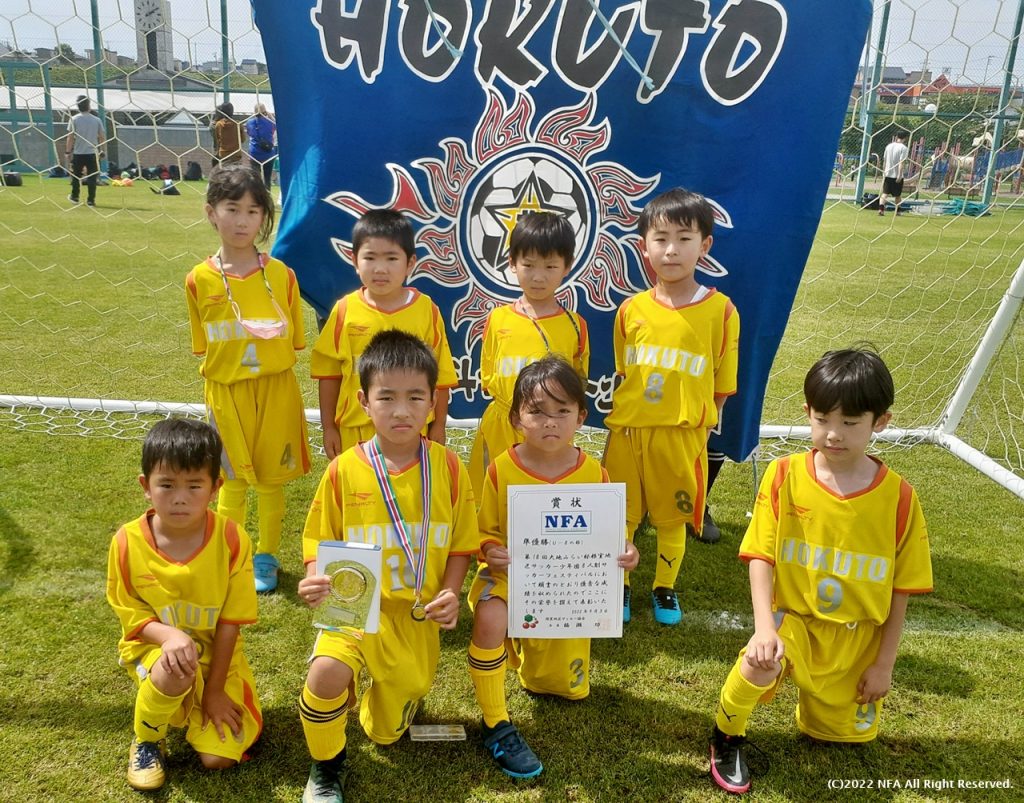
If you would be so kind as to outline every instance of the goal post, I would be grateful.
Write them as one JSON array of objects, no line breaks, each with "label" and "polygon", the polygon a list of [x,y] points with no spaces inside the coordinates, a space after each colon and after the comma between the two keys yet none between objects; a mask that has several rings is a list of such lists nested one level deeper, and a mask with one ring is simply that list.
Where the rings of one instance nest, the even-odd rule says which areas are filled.
[{"label": "goal post", "polygon": [[[115,187],[121,173],[105,175],[95,210],[69,204],[67,177],[49,177],[63,153],[64,135],[78,94],[101,104],[119,166],[183,172],[192,160],[208,174],[213,156],[209,124],[216,106],[230,96],[239,124],[250,118],[259,102],[274,108],[259,35],[249,14],[221,0],[158,0],[162,13],[139,22],[134,3],[95,1],[53,18],[31,6],[24,12],[0,12],[0,215],[0,427],[54,433],[137,439],[153,418],[174,415],[203,416],[202,383],[191,355],[182,284],[186,272],[216,247],[203,213],[205,182],[170,178],[181,196],[159,194],[165,180],[160,174]],[[924,14],[910,0],[875,0],[875,21],[851,98],[821,224],[769,380],[762,418],[760,460],[809,437],[801,417],[803,374],[828,349],[869,341],[881,351],[897,381],[895,423],[876,440],[882,451],[935,443],[1024,499],[1024,264],[1023,129],[1021,116],[1024,69],[1018,62],[1024,0],[1001,0],[982,26],[972,0]],[[904,215],[864,207],[881,190],[880,155],[897,130],[906,131],[911,155],[905,175]],[[320,423],[306,354],[296,366],[312,425]],[[450,421],[453,438],[463,449],[477,422]],[[307,341],[316,333],[314,312],[306,310]],[[800,198],[779,198],[800,214]],[[589,430],[587,442],[599,446],[602,433]],[[957,27],[972,18],[971,36]]]}]

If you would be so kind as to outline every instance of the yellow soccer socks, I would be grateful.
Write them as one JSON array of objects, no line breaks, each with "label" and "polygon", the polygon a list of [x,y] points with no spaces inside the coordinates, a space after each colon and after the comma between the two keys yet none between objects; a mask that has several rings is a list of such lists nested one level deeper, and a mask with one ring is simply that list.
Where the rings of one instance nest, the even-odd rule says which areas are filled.
[{"label": "yellow soccer socks", "polygon": [[680,569],[686,546],[686,530],[685,523],[671,526],[658,526],[657,531],[657,549],[656,568],[653,587],[674,588]]},{"label": "yellow soccer socks", "polygon": [[272,485],[256,484],[259,539],[254,552],[276,555],[280,545],[282,532],[282,525],[285,509],[285,497],[283,485]]},{"label": "yellow soccer socks", "polygon": [[134,717],[134,732],[138,742],[158,742],[165,738],[169,721],[181,705],[185,697],[191,690],[190,688],[178,696],[170,696],[158,690],[149,678],[141,683],[136,698]]},{"label": "yellow soccer socks", "polygon": [[345,690],[340,696],[332,699],[325,699],[318,697],[310,691],[308,685],[304,685],[300,696],[299,707],[300,718],[310,755],[316,761],[324,761],[334,757],[343,750],[346,744],[346,726],[349,691]]},{"label": "yellow soccer socks", "polygon": [[218,493],[217,512],[244,527],[246,517],[248,484],[243,480],[234,479],[225,481]]},{"label": "yellow soccer socks", "polygon": [[492,728],[501,721],[509,721],[505,691],[505,677],[507,654],[504,643],[493,649],[484,649],[471,642],[468,653],[469,672],[485,724]]},{"label": "yellow soccer socks", "polygon": [[758,687],[742,676],[738,660],[730,672],[721,691],[719,704],[716,714],[716,725],[721,732],[729,736],[744,735],[749,717],[758,702],[771,686]]}]

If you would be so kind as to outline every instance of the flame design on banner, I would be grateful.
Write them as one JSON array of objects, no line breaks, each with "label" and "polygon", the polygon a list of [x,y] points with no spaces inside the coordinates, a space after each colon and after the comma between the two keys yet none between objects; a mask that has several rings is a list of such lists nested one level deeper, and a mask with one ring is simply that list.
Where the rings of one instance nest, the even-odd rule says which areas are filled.
[{"label": "flame design on banner", "polygon": [[[425,199],[408,170],[398,164],[386,164],[393,183],[390,199],[370,201],[346,190],[333,193],[323,200],[355,218],[378,205],[400,210],[423,224],[416,233],[416,245],[428,254],[418,262],[410,278],[426,278],[443,287],[466,286],[465,294],[455,303],[449,323],[453,331],[462,333],[464,351],[469,352],[481,340],[487,315],[493,308],[513,301],[520,293],[514,278],[509,275],[508,244],[519,215],[529,211],[556,211],[568,217],[577,237],[577,256],[558,298],[568,309],[578,309],[580,295],[591,308],[612,312],[623,299],[653,284],[654,277],[640,256],[636,224],[643,200],[659,183],[660,175],[644,178],[615,163],[590,161],[609,146],[612,132],[606,119],[594,125],[595,97],[590,93],[576,106],[554,109],[534,126],[535,106],[529,94],[518,94],[510,105],[491,88],[469,149],[464,141],[449,137],[438,144],[445,158],[423,157],[411,163],[423,172],[428,189]],[[715,259],[706,255],[697,267],[710,276],[724,276],[728,271]],[[732,228],[731,216],[711,198],[718,230]],[[351,265],[352,243],[331,237],[336,254]],[[481,270],[469,271],[468,264],[476,264]]]},{"label": "flame design on banner", "polygon": [[623,301],[655,281],[641,254],[637,230],[638,213],[655,195],[680,185],[710,197],[716,217],[711,254],[699,263],[701,283],[729,295],[741,317],[738,393],[726,404],[721,431],[708,444],[735,459],[745,459],[757,444],[765,388],[823,209],[848,102],[872,16],[871,0],[432,0],[300,0],[288,3],[251,0],[272,80],[280,143],[282,211],[272,252],[295,270],[305,300],[322,315],[358,285],[351,252],[352,226],[366,208],[401,209],[413,223],[417,262],[410,279],[443,311],[458,376],[449,407],[453,418],[479,417],[486,401],[479,379],[481,339],[488,311],[521,295],[508,263],[508,238],[522,212],[547,209],[565,214],[574,230],[576,256],[557,298],[586,319],[591,345],[588,424],[601,425],[615,387],[614,318]]}]

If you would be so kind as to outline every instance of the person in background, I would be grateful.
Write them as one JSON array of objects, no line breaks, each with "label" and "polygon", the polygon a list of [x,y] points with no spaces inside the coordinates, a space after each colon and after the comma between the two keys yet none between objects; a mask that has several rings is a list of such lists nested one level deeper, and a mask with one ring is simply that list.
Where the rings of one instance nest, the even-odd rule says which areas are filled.
[{"label": "person in background", "polygon": [[902,198],[906,169],[908,165],[909,151],[906,145],[907,133],[903,131],[899,131],[895,134],[893,142],[887,145],[884,151],[883,162],[883,184],[882,191],[878,199],[879,207],[878,215],[883,217],[887,198],[893,196],[896,215],[901,215],[900,206]]},{"label": "person in background", "polygon": [[269,115],[264,104],[260,103],[255,106],[255,114],[245,123],[245,132],[248,138],[248,153],[253,170],[262,176],[265,185],[269,190],[274,167],[274,162],[278,152],[275,142],[276,132],[276,124]]},{"label": "person in background", "polygon": [[87,206],[95,206],[97,180],[99,176],[101,149],[105,142],[105,136],[102,123],[98,117],[91,113],[89,97],[80,94],[77,99],[78,113],[72,116],[68,124],[65,152],[71,177],[71,192],[68,198],[71,202],[77,204],[80,197],[80,185],[84,182],[87,188]]},{"label": "person in background", "polygon": [[234,119],[234,108],[232,103],[226,101],[217,107],[212,128],[215,148],[215,164],[224,165],[240,163],[242,158],[242,146],[245,140],[245,133],[240,125]]}]

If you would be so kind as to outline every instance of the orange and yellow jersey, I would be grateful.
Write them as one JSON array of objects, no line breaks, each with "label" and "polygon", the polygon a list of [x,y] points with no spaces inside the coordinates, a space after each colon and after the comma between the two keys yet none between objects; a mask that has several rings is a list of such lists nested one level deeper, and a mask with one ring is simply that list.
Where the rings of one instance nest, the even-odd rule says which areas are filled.
[{"label": "orange and yellow jersey", "polygon": [[237,318],[227,296],[220,271],[210,258],[195,266],[185,279],[193,353],[204,357],[199,372],[206,379],[225,384],[281,373],[292,368],[296,361],[295,350],[305,348],[305,340],[299,289],[294,272],[277,259],[268,258],[265,265],[266,277],[274,296],[272,301],[259,269],[243,278],[227,274],[232,297],[244,319],[267,323],[281,320],[273,301],[281,308],[287,325],[280,335],[264,340],[249,333]]},{"label": "orange and yellow jersey", "polygon": [[[193,555],[179,562],[158,549],[149,521],[154,512],[150,510],[138,519],[123,525],[112,539],[108,555],[107,599],[120,620],[122,632],[118,647],[121,663],[129,666],[154,646],[141,640],[139,634],[148,623],[158,621],[184,631],[195,641],[203,668],[208,668],[212,655],[213,638],[218,623],[243,625],[257,622],[257,602],[253,575],[251,544],[246,532],[234,522],[209,510],[203,542]],[[241,653],[242,641],[239,635],[235,653]]]},{"label": "orange and yellow jersey", "polygon": [[335,305],[314,346],[311,358],[311,374],[314,379],[341,379],[341,385],[335,418],[338,427],[360,427],[372,424],[357,401],[357,392],[360,387],[357,362],[373,335],[380,331],[397,329],[417,336],[431,348],[438,362],[438,390],[444,390],[457,386],[458,382],[442,315],[430,298],[414,289],[408,288],[409,298],[406,304],[397,310],[383,311],[369,305],[364,298],[364,289],[360,288],[339,300]]},{"label": "orange and yellow jersey", "polygon": [[[372,467],[361,444],[345,451],[331,462],[322,478],[308,513],[302,537],[304,563],[315,562],[319,541],[338,540],[378,544],[383,552],[382,601],[408,601],[410,608],[415,600],[415,568],[408,565]],[[471,555],[477,551],[479,541],[474,494],[466,469],[455,454],[437,443],[429,442],[428,456],[432,486],[427,558],[422,593],[423,602],[434,599],[440,588],[449,555]],[[420,465],[418,457],[412,464],[389,474],[397,503],[407,529],[413,536],[413,548],[418,557],[423,511]]]},{"label": "orange and yellow jersey", "polygon": [[483,387],[497,403],[506,409],[510,407],[516,378],[525,366],[549,354],[562,356],[573,365],[585,382],[588,376],[590,353],[588,330],[584,320],[578,313],[563,309],[552,315],[532,319],[516,308],[515,303],[496,308],[489,313],[485,329],[481,354],[480,376]]},{"label": "orange and yellow jersey", "polygon": [[738,344],[740,328],[738,312],[727,296],[711,288],[698,300],[674,309],[655,299],[653,289],[625,300],[617,312],[614,327],[614,346],[616,370],[624,379],[614,393],[612,410],[605,423],[609,429],[658,426],[698,428],[712,428],[719,422],[715,398],[734,394],[737,388]]},{"label": "orange and yellow jersey", "polygon": [[534,474],[520,462],[514,446],[501,454],[488,466],[479,513],[480,539],[480,549],[487,543],[494,543],[507,548],[507,517],[508,513],[507,488],[512,485],[592,483],[609,483],[608,474],[598,461],[577,448],[578,456],[575,466],[557,478],[549,479]]},{"label": "orange and yellow jersey", "polygon": [[912,594],[931,592],[933,584],[927,528],[916,492],[906,481],[879,461],[877,475],[870,486],[844,498],[817,480],[813,451],[773,460],[761,482],[752,519],[739,549],[742,560],[761,559],[774,565],[774,607],[834,623],[869,622],[879,625],[887,621],[893,592]]}]

